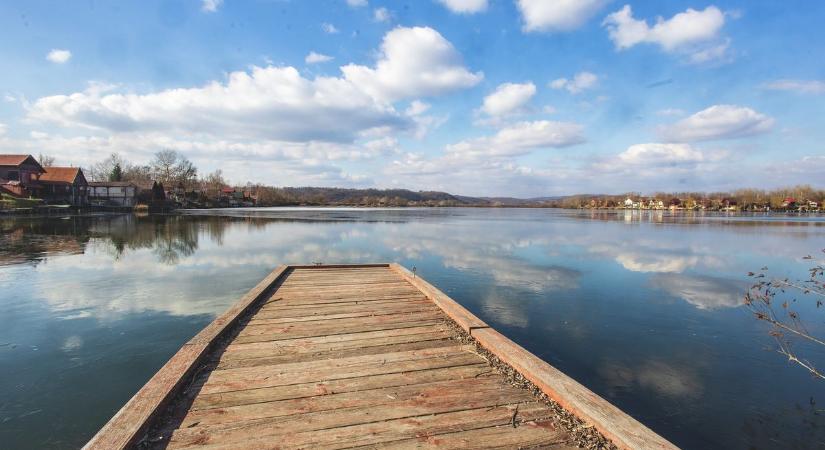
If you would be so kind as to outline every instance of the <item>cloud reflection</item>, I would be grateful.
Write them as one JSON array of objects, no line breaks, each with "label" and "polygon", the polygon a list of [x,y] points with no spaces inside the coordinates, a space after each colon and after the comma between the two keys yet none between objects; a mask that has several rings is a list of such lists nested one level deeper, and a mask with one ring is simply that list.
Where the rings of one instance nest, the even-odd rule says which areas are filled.
[{"label": "cloud reflection", "polygon": [[652,359],[633,366],[617,362],[609,362],[602,365],[598,370],[600,375],[608,384],[613,396],[619,391],[642,389],[652,391],[658,394],[671,399],[691,398],[700,397],[704,389],[699,377],[691,368],[656,359]]},{"label": "cloud reflection", "polygon": [[675,297],[679,298],[700,309],[707,310],[712,310],[724,308],[734,308],[743,304],[743,297],[748,287],[744,282],[710,276],[698,275],[668,274],[656,274],[649,280],[652,286],[663,290]]}]

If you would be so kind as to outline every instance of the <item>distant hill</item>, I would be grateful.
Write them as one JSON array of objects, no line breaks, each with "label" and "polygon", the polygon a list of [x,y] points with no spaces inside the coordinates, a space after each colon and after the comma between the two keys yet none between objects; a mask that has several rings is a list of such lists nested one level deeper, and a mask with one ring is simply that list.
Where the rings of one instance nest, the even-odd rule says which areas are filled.
[{"label": "distant hill", "polygon": [[511,206],[538,206],[540,202],[529,200],[506,197],[475,197],[455,195],[449,193],[437,191],[413,191],[405,189],[357,189],[322,187],[286,187],[280,188],[258,187],[258,204],[264,206],[294,205],[333,206]]}]

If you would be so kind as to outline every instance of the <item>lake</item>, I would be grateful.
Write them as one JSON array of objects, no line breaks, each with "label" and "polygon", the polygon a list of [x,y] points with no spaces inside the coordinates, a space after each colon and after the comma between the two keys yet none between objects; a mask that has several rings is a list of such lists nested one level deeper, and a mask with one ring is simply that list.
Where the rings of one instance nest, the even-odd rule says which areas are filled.
[{"label": "lake", "polygon": [[[411,268],[507,336],[577,380],[684,449],[813,448],[825,446],[825,384],[779,355],[765,323],[755,320],[742,301],[753,280],[746,275],[767,265],[775,276],[805,277],[812,263],[805,255],[821,260],[825,246],[825,218],[814,216],[753,216],[710,214],[673,214],[662,211],[574,211],[535,209],[390,209],[276,208],[197,211],[165,216],[117,215],[0,219],[0,440],[3,448],[77,448],[86,442],[184,343],[280,263],[398,262]],[[805,303],[798,307],[812,332],[823,331],[823,311]],[[809,358],[825,362],[821,348],[803,348]]]}]

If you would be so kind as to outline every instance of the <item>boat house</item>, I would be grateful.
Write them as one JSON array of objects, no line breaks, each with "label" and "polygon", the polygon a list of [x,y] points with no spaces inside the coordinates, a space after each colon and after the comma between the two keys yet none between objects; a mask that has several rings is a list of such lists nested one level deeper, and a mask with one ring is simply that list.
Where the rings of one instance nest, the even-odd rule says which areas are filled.
[{"label": "boat house", "polygon": [[138,190],[138,186],[131,182],[115,181],[110,182],[93,182],[89,183],[89,203],[94,206],[113,207],[133,207],[137,204]]},{"label": "boat house", "polygon": [[82,171],[79,167],[44,167],[45,171],[40,175],[39,182],[42,187],[39,195],[47,202],[53,204],[67,204],[76,207],[88,206],[88,183]]}]

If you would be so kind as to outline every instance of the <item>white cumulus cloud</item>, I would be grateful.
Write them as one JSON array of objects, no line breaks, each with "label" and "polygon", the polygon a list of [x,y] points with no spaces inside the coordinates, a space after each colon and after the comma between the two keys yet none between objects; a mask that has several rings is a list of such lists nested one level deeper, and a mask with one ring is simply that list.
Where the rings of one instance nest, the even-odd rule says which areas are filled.
[{"label": "white cumulus cloud", "polygon": [[334,58],[330,56],[318,53],[312,50],[305,58],[305,62],[308,64],[313,64],[327,62],[333,60]]},{"label": "white cumulus cloud", "polygon": [[536,86],[531,82],[521,84],[513,83],[505,83],[498,86],[495,91],[484,98],[483,104],[481,110],[491,116],[499,116],[509,114],[521,110],[530,100],[536,93]]},{"label": "white cumulus cloud", "polygon": [[471,14],[481,12],[486,10],[488,6],[488,0],[437,0],[454,13],[467,14]]},{"label": "white cumulus cloud", "polygon": [[304,78],[294,67],[275,67],[269,66],[230,73],[224,82],[215,81],[200,87],[169,89],[147,94],[110,92],[93,86],[83,92],[45,97],[36,100],[27,113],[30,119],[63,125],[122,132],[142,132],[155,131],[218,135],[233,138],[276,139],[290,141],[322,140],[327,141],[349,141],[360,130],[383,126],[402,127],[405,121],[392,106],[377,100],[346,80],[332,77]]},{"label": "white cumulus cloud", "polygon": [[408,97],[422,97],[442,94],[451,91],[474,86],[484,78],[481,72],[472,73],[463,64],[461,56],[449,41],[434,29],[427,27],[418,27],[410,28],[398,27],[385,35],[382,45],[379,59],[374,68],[352,64],[341,67],[345,78],[377,98],[392,100]]},{"label": "white cumulus cloud", "polygon": [[735,138],[765,133],[771,130],[775,120],[750,108],[740,106],[723,104],[709,107],[671,125],[660,127],[660,135],[666,140],[676,142],[686,142]]},{"label": "white cumulus cloud", "polygon": [[216,12],[223,3],[223,0],[201,0],[201,10],[204,12],[210,12],[208,13]]},{"label": "white cumulus cloud", "polygon": [[719,43],[719,34],[725,23],[725,15],[718,7],[711,5],[702,10],[688,9],[668,19],[658,17],[654,25],[650,26],[646,20],[634,18],[631,6],[626,4],[622,9],[607,16],[603,22],[608,31],[609,36],[618,50],[625,50],[644,43],[657,45],[667,52],[687,53],[691,63],[703,63],[728,57],[729,40]]},{"label": "white cumulus cloud", "polygon": [[213,81],[197,87],[184,87],[147,93],[124,92],[119,87],[94,84],[84,91],[40,98],[26,108],[29,121],[54,123],[65,127],[82,128],[119,133],[164,133],[170,136],[182,135],[201,139],[208,136],[231,140],[252,139],[297,142],[353,142],[371,130],[383,129],[389,132],[410,131],[420,135],[426,127],[437,126],[438,120],[405,114],[397,110],[392,102],[433,96],[472,86],[482,80],[482,75],[471,73],[461,64],[461,57],[451,44],[432,28],[398,28],[386,33],[376,66],[348,65],[341,68],[342,75],[337,77],[321,76],[306,79],[295,67],[257,67],[228,74],[225,80]]},{"label": "white cumulus cloud", "polygon": [[521,122],[501,129],[495,135],[466,140],[447,146],[446,150],[448,154],[459,155],[464,157],[485,156],[516,156],[529,153],[534,150],[548,148],[561,148],[583,143],[585,139],[582,126],[576,123],[539,120],[541,121]]},{"label": "white cumulus cloud", "polygon": [[671,143],[644,143],[632,145],[623,152],[618,155],[618,160],[625,164],[634,165],[656,166],[686,164],[701,162],[705,160],[704,154],[687,144]]},{"label": "white cumulus cloud", "polygon": [[72,55],[71,51],[63,49],[53,49],[47,54],[46,59],[49,61],[58,64],[62,64],[67,62],[71,59]]},{"label": "white cumulus cloud", "polygon": [[577,73],[572,79],[562,78],[554,80],[549,84],[552,89],[564,89],[573,94],[578,94],[585,90],[595,87],[598,82],[598,76],[592,73],[584,71]]},{"label": "white cumulus cloud", "polygon": [[569,31],[579,28],[605,6],[610,0],[517,0],[517,5],[524,21],[523,30],[527,32],[552,32]]}]

